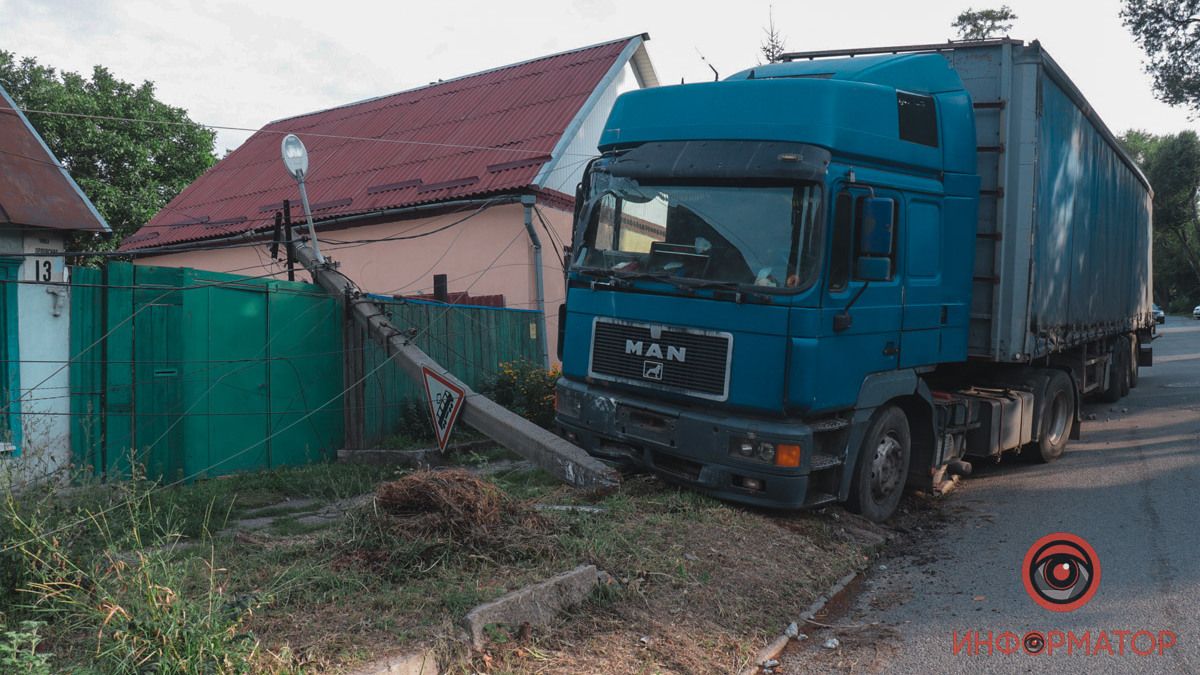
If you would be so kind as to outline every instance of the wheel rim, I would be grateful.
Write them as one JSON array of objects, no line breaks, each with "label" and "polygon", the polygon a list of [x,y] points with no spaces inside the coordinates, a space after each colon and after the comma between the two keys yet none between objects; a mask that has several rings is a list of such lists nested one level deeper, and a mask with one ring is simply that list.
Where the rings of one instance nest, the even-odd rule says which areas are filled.
[{"label": "wheel rim", "polygon": [[902,478],[902,460],[903,448],[894,431],[889,431],[881,439],[875,450],[872,460],[871,473],[871,490],[872,496],[877,503],[884,500],[896,491]]},{"label": "wheel rim", "polygon": [[1050,422],[1047,433],[1047,439],[1052,446],[1057,446],[1065,435],[1068,424],[1068,409],[1067,392],[1060,390],[1055,393],[1049,407],[1049,418]]}]

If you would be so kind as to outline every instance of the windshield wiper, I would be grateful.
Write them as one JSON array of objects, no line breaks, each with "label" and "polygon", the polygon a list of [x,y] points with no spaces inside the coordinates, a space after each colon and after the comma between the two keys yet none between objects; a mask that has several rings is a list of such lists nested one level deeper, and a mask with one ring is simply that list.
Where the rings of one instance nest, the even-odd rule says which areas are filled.
[{"label": "windshield wiper", "polygon": [[739,282],[715,280],[694,280],[688,279],[685,283],[693,289],[707,289],[731,291],[737,295],[736,301],[741,302],[743,297],[770,301],[770,294],[759,290],[754,286]]},{"label": "windshield wiper", "polygon": [[571,269],[577,272],[609,281],[615,286],[628,286],[632,280],[658,281],[674,286],[677,290],[691,292],[691,288],[666,272],[640,272],[636,271],[624,272],[620,270],[596,267],[577,266]]},{"label": "windshield wiper", "polygon": [[723,290],[735,293],[737,303],[747,298],[769,301],[770,295],[744,283],[731,281],[692,279],[685,277],[676,277],[665,271],[652,272],[644,271],[636,271],[626,272],[604,268],[580,266],[573,268],[574,271],[612,281],[615,285],[624,286],[635,280],[656,281],[668,284],[679,290],[692,294],[697,290]]},{"label": "windshield wiper", "polygon": [[657,281],[669,284],[679,290],[691,293],[693,289],[691,285],[676,277],[667,272],[622,272],[619,270],[613,270],[612,275],[615,278],[625,280],[640,280]]}]

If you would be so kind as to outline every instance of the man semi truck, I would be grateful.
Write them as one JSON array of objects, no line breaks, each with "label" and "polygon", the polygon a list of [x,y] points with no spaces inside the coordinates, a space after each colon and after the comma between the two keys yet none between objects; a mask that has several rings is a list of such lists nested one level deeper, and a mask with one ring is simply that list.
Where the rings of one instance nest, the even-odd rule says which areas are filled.
[{"label": "man semi truck", "polygon": [[1083,397],[1116,401],[1137,383],[1138,366],[1151,363],[1151,187],[1082,95],[1039,44],[1006,40],[799,54],[713,82],[633,91],[618,98],[601,136],[600,151],[579,184],[567,299],[559,320],[563,375],[557,386],[557,422],[564,434],[595,455],[646,465],[670,479],[736,502],[790,508],[839,502],[875,521],[891,516],[906,486],[928,488],[1010,450],[1051,462],[1078,433]]}]

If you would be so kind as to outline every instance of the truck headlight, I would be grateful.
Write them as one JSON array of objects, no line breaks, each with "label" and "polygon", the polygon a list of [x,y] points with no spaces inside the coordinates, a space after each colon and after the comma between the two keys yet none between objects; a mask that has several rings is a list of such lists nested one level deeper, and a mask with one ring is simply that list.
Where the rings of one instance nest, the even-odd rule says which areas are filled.
[{"label": "truck headlight", "polygon": [[737,457],[784,467],[800,467],[801,451],[799,444],[775,443],[761,440],[751,437],[732,437],[730,441],[729,454]]},{"label": "truck headlight", "polygon": [[574,418],[580,418],[582,414],[582,397],[577,391],[561,387],[555,388],[555,409],[557,414]]}]

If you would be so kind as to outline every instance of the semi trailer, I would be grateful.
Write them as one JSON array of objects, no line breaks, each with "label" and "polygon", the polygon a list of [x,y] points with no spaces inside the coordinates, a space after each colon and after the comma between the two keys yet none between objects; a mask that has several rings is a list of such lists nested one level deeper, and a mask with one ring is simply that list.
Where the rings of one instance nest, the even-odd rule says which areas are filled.
[{"label": "semi trailer", "polygon": [[598,457],[649,467],[666,478],[729,500],[783,509],[841,503],[877,522],[892,516],[905,488],[929,489],[1011,451],[1041,462],[1054,461],[1080,432],[1082,400],[1116,401],[1137,384],[1139,367],[1152,365],[1151,185],[1073,83],[1039,43],[1007,39],[794,54],[718,81],[631,91],[618,98],[601,134],[599,151],[578,185],[567,298],[559,313],[561,376],[556,388],[556,421],[562,434]]}]

